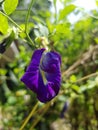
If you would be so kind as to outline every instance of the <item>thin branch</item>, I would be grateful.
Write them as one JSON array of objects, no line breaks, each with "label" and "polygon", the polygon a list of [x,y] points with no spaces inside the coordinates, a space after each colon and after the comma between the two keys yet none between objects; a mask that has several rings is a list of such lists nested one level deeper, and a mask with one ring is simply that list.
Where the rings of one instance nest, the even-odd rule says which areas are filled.
[{"label": "thin branch", "polygon": [[62,71],[62,76],[63,78],[66,74],[67,77],[70,75],[71,71],[75,70],[75,68],[76,68],[80,65],[84,64],[92,55],[95,50],[98,49],[98,45],[94,46],[95,47],[91,46],[88,51],[83,54],[80,58],[81,59],[79,59],[74,63],[66,70],[63,72]]},{"label": "thin branch", "polygon": [[33,130],[35,126],[36,126],[43,116],[47,111],[49,109],[50,105],[51,102],[50,102],[46,104],[44,108],[45,108],[43,112],[33,123],[30,129],[31,130]]},{"label": "thin branch", "polygon": [[0,79],[3,80],[3,79],[6,80],[13,80],[11,78],[4,75],[2,75],[1,77],[0,75]]},{"label": "thin branch", "polygon": [[9,57],[4,54],[0,54],[0,59],[3,58],[7,61],[10,62],[14,61],[13,60],[9,58]]},{"label": "thin branch", "polygon": [[25,25],[25,32],[28,39],[31,44],[34,45],[34,43],[30,37],[27,31],[28,23],[30,15],[31,10],[35,0],[31,0],[30,4],[29,5],[28,11],[26,16]]},{"label": "thin branch", "polygon": [[55,23],[57,23],[57,9],[56,2],[54,2],[54,6],[55,12]]},{"label": "thin branch", "polygon": [[98,72],[96,72],[91,74],[90,74],[79,79],[74,83],[77,83],[87,79],[91,77],[96,76],[98,75]]},{"label": "thin branch", "polygon": [[26,119],[19,130],[23,130],[26,125],[35,112],[38,106],[39,102],[37,102],[35,106],[33,108],[29,115],[28,115]]}]

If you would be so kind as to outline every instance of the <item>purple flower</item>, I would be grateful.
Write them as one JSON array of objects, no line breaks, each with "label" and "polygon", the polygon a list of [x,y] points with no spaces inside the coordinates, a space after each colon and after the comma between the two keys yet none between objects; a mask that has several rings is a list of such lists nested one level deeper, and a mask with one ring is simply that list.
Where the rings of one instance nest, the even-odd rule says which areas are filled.
[{"label": "purple flower", "polygon": [[[44,54],[45,49],[38,49],[40,50],[35,50],[30,63],[25,73],[21,79],[21,81],[25,83],[26,86],[37,94],[37,97],[40,101],[45,103],[45,102],[49,101],[55,97],[58,93],[60,88],[61,78],[60,66],[61,62],[61,58],[59,54],[57,52],[51,51]],[[44,78],[46,80],[46,84],[44,80]]]}]

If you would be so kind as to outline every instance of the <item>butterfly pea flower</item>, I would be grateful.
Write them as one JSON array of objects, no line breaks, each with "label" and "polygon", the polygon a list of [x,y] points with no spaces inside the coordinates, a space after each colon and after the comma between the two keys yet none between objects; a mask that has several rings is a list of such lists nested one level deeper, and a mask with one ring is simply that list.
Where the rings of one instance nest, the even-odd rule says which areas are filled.
[{"label": "butterfly pea flower", "polygon": [[[36,93],[38,100],[44,103],[49,101],[55,97],[58,93],[60,88],[61,78],[60,66],[61,64],[61,59],[60,55],[56,52],[55,51],[51,51],[46,53],[44,53],[45,49],[44,48],[42,49],[35,50],[31,59],[31,61],[25,73],[22,77],[21,80],[27,87],[28,88],[34,92]],[[44,80],[45,78],[45,82]]]}]

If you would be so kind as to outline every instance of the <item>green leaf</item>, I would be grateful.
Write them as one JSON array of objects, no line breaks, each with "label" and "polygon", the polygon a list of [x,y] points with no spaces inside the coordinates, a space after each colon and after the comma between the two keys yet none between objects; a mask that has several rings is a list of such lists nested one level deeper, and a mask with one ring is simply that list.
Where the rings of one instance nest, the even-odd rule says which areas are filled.
[{"label": "green leaf", "polygon": [[76,6],[72,4],[65,7],[65,8],[60,11],[59,21],[60,20],[61,20],[65,18],[68,14],[75,10]]},{"label": "green leaf", "polygon": [[18,4],[18,0],[5,0],[3,3],[3,9],[6,14],[9,15],[14,12],[14,11],[16,8]]},{"label": "green leaf", "polygon": [[72,83],[76,82],[77,79],[75,75],[72,75],[70,78],[70,82]]},{"label": "green leaf", "polygon": [[8,22],[7,18],[0,13],[0,32],[4,34],[6,34],[8,29]]},{"label": "green leaf", "polygon": [[79,86],[78,86],[74,84],[74,85],[71,86],[71,87],[75,92],[79,93],[80,91],[80,90]]},{"label": "green leaf", "polygon": [[7,71],[6,69],[0,68],[0,75],[5,75]]},{"label": "green leaf", "polygon": [[8,104],[13,105],[15,105],[17,101],[17,98],[14,96],[9,96],[8,100]]},{"label": "green leaf", "polygon": [[96,0],[96,4],[98,7],[98,0]]},{"label": "green leaf", "polygon": [[97,45],[98,43],[98,38],[96,37],[95,36],[94,40],[96,43]]}]

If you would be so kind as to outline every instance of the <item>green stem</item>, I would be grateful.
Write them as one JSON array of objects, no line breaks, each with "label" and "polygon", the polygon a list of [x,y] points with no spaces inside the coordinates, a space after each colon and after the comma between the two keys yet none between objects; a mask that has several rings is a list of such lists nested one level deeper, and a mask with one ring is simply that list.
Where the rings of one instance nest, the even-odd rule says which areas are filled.
[{"label": "green stem", "polygon": [[44,106],[44,110],[42,114],[34,121],[30,129],[31,130],[35,129],[34,128],[41,119],[45,113],[46,113],[50,106],[51,102],[48,103]]},{"label": "green stem", "polygon": [[31,0],[30,4],[29,5],[28,11],[26,16],[25,25],[25,32],[28,39],[31,44],[34,45],[34,43],[27,32],[28,23],[30,15],[31,10],[34,3],[34,0]]},{"label": "green stem", "polygon": [[23,130],[26,125],[34,113],[38,106],[39,102],[36,103],[36,104],[26,119],[19,130]]},{"label": "green stem", "polygon": [[54,0],[54,4],[55,14],[55,23],[57,23],[57,11],[56,0]]}]

